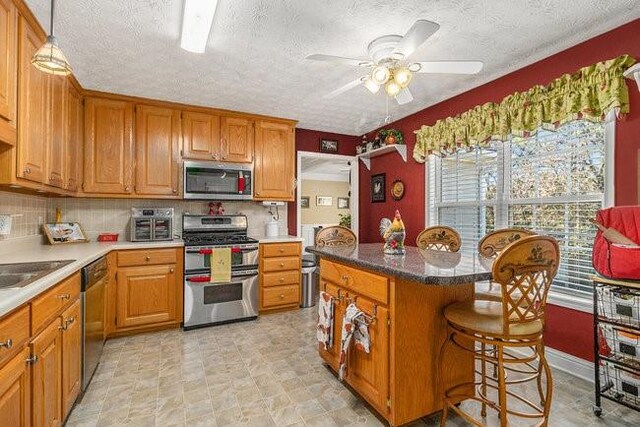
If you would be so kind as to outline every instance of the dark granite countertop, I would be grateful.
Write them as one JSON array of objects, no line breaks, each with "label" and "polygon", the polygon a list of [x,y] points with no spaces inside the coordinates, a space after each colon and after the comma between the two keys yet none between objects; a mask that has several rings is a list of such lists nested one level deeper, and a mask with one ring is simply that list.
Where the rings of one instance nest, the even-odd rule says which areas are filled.
[{"label": "dark granite countertop", "polygon": [[353,247],[319,247],[313,246],[307,247],[306,251],[315,254],[320,257],[369,270],[429,285],[452,285],[487,280],[492,278],[491,267],[492,259],[481,257],[475,252],[461,252],[455,253],[412,247],[406,247],[406,254],[402,256],[383,254],[383,244],[371,243],[373,244],[359,244]]}]

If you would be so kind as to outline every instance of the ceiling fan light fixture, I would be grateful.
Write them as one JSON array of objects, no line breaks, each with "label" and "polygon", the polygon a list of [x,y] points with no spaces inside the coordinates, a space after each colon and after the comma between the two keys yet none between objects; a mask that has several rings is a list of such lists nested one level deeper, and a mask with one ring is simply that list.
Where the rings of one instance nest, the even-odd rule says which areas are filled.
[{"label": "ceiling fan light fixture", "polygon": [[184,0],[184,6],[182,28],[181,41],[180,45],[182,49],[195,53],[204,53],[211,30],[217,6],[218,0],[211,0],[207,1],[197,0]]},{"label": "ceiling fan light fixture", "polygon": [[380,85],[374,81],[371,77],[372,76],[367,76],[364,80],[364,85],[372,94],[376,94],[379,90],[380,89]]},{"label": "ceiling fan light fixture", "polygon": [[407,67],[401,67],[393,71],[393,80],[402,88],[407,87],[411,81],[413,76],[411,72]]},{"label": "ceiling fan light fixture", "polygon": [[385,90],[388,95],[392,97],[395,97],[401,90],[402,89],[400,85],[394,80],[390,80],[386,83],[385,88]]},{"label": "ceiling fan light fixture", "polygon": [[413,64],[409,64],[407,68],[412,72],[415,73],[421,70],[422,67],[421,64],[417,63],[411,63]]},{"label": "ceiling fan light fixture", "polygon": [[49,74],[58,75],[69,75],[72,71],[70,64],[61,50],[58,45],[57,40],[54,36],[54,22],[55,0],[51,0],[50,32],[44,45],[38,49],[31,59],[31,63],[39,70]]},{"label": "ceiling fan light fixture", "polygon": [[387,66],[380,65],[375,68],[372,72],[371,77],[373,81],[379,85],[381,85],[386,84],[390,77],[390,71]]}]

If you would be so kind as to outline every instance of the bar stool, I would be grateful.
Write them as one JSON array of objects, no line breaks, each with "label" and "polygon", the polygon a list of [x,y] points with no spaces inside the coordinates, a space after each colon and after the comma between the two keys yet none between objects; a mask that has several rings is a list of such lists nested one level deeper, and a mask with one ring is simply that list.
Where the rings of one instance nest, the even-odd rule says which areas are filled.
[{"label": "bar stool", "polygon": [[317,234],[315,238],[315,245],[320,247],[329,246],[355,246],[357,243],[357,238],[353,231],[348,228],[341,226],[329,226],[321,229]]},{"label": "bar stool", "polygon": [[[506,427],[509,415],[520,417],[539,419],[538,425],[547,427],[552,395],[552,382],[551,371],[544,355],[543,330],[547,293],[559,266],[559,249],[556,240],[547,236],[530,236],[521,239],[508,246],[498,257],[492,266],[493,280],[501,286],[503,298],[501,302],[481,300],[466,301],[454,303],[445,308],[444,315],[448,323],[447,338],[441,349],[440,364],[442,375],[446,374],[447,358],[447,348],[451,346],[472,353],[475,360],[481,361],[480,380],[458,384],[444,391],[441,426],[445,426],[449,408],[453,410],[467,421],[476,426],[485,425],[456,404],[468,399],[480,402],[482,408],[481,415],[485,417],[487,406],[499,413],[501,427]],[[532,402],[512,389],[514,385],[520,387],[530,381],[536,381],[541,405]],[[488,377],[485,367],[486,363],[497,365],[497,378]],[[523,405],[527,411],[508,408],[507,396],[512,403]],[[491,389],[497,393],[497,402],[488,398],[487,389]],[[487,345],[495,347],[495,354],[483,350]],[[522,374],[506,377],[505,370]],[[481,343],[481,351],[476,350],[475,343]],[[542,375],[546,378],[546,387],[543,387]]]},{"label": "bar stool", "polygon": [[442,250],[450,252],[459,252],[461,245],[461,238],[458,232],[452,228],[447,226],[435,226],[424,229],[419,235],[416,240],[416,246],[420,249],[431,249]]},{"label": "bar stool", "polygon": [[[535,235],[536,233],[528,230],[513,228],[497,230],[487,234],[479,241],[478,246],[479,255],[486,258],[495,258],[509,245],[514,242],[519,240],[524,237]],[[502,299],[501,288],[495,285],[491,280],[487,282],[480,282],[476,283],[474,298],[482,300],[496,301],[500,302]]]}]

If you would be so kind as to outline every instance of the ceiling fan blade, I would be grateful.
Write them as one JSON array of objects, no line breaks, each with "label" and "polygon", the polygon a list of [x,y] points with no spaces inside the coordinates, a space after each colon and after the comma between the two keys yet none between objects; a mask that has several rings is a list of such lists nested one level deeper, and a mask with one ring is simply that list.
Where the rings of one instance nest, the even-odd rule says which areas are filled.
[{"label": "ceiling fan blade", "polygon": [[405,35],[393,51],[393,56],[402,56],[405,60],[412,55],[417,48],[421,45],[440,28],[440,25],[434,22],[426,20],[417,20]]},{"label": "ceiling fan blade", "polygon": [[422,67],[416,73],[429,73],[452,74],[478,74],[482,69],[484,64],[480,61],[425,61],[416,63]]},{"label": "ceiling fan blade", "polygon": [[403,88],[395,97],[396,100],[399,105],[403,105],[412,102],[414,98],[408,88]]},{"label": "ceiling fan blade", "polygon": [[373,65],[371,61],[365,59],[349,58],[330,55],[318,54],[307,55],[306,59],[310,60],[326,62],[336,63],[344,65],[360,67],[364,67],[368,66]]},{"label": "ceiling fan blade", "polygon": [[323,96],[323,98],[328,99],[334,98],[339,95],[356,87],[362,84],[363,83],[362,78],[353,81]]}]

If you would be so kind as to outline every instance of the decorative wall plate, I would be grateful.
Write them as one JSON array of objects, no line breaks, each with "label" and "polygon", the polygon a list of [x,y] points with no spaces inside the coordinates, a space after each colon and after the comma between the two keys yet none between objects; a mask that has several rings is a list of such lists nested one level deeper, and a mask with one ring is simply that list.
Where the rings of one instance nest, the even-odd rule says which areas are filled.
[{"label": "decorative wall plate", "polygon": [[391,194],[393,199],[397,201],[401,200],[403,198],[405,190],[405,186],[404,182],[399,179],[398,179],[393,182],[393,183],[391,187]]}]

